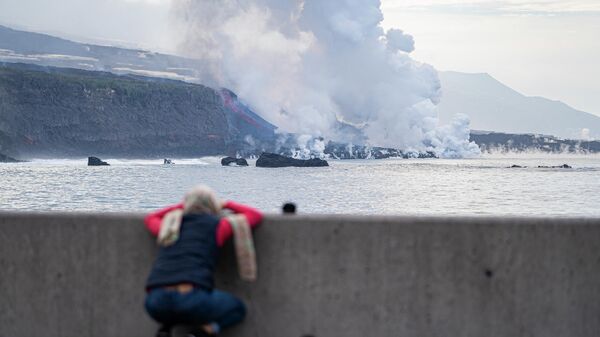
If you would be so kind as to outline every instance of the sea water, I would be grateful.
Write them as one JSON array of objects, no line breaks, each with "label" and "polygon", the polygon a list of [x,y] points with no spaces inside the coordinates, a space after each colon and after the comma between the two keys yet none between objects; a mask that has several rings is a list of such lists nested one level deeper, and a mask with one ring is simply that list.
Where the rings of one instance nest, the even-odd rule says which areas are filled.
[{"label": "sea water", "polygon": [[[249,167],[221,167],[219,158],[214,157],[191,160],[174,160],[175,165],[162,165],[163,160],[119,160],[102,158],[110,163],[110,167],[88,167],[86,160],[34,160],[30,162],[13,164],[0,164],[0,210],[52,211],[146,212],[180,201],[186,190],[197,184],[206,184],[215,189],[220,197],[252,205],[266,212],[279,212],[282,204],[290,201],[296,203],[299,213],[409,215],[514,215],[537,216],[600,216],[600,156],[489,156],[476,159],[446,160],[437,159],[419,160],[390,159],[386,160],[329,160],[330,168],[282,168],[276,169],[256,168],[252,160]],[[572,165],[573,169],[538,168],[538,166],[557,166],[565,163]],[[508,168],[513,165],[527,166],[525,168]]]}]

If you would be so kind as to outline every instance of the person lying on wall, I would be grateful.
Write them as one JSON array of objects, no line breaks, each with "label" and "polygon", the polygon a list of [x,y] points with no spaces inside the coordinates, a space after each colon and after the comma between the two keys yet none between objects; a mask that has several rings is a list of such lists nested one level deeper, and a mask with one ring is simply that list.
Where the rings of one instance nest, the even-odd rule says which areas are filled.
[{"label": "person lying on wall", "polygon": [[[221,331],[239,323],[244,319],[246,312],[244,302],[232,295],[214,288],[214,276],[218,250],[233,236],[240,275],[246,281],[256,281],[257,269],[251,231],[262,221],[263,216],[258,210],[231,201],[220,202],[210,188],[198,185],[186,194],[182,203],[149,214],[145,219],[146,228],[157,238],[159,252],[146,283],[147,296],[145,302],[145,308],[149,315],[161,325],[156,334],[157,337],[168,337],[175,325],[193,326],[192,336],[215,336]],[[228,210],[231,215],[223,215],[222,210]]]}]

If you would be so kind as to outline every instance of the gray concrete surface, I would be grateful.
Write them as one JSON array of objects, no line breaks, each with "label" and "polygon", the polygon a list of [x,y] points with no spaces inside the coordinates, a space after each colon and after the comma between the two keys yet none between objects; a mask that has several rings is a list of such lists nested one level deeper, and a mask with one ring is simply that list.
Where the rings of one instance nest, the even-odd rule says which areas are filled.
[{"label": "gray concrete surface", "polygon": [[[411,336],[502,337],[529,336],[550,337],[600,336],[600,219],[344,217],[291,217],[269,216],[255,234],[259,264],[259,282],[247,285],[238,279],[231,246],[225,247],[220,263],[218,285],[246,299],[250,315],[242,326],[228,332],[223,336],[282,337],[366,337]],[[143,311],[144,281],[155,253],[154,242],[142,225],[142,215],[58,214],[0,213],[0,337],[153,336],[155,325]]]}]

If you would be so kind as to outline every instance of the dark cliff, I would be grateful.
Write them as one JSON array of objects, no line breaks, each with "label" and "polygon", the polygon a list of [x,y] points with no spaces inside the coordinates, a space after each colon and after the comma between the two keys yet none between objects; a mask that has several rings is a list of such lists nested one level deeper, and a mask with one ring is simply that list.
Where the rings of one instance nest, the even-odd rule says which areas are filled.
[{"label": "dark cliff", "polygon": [[537,151],[549,153],[579,153],[583,154],[600,152],[600,141],[590,141],[563,139],[552,136],[531,134],[512,134],[492,132],[476,131],[471,131],[470,140],[476,143],[483,152],[516,152]]},{"label": "dark cliff", "polygon": [[128,75],[120,76],[108,73],[20,64],[0,63],[0,152],[20,158],[37,157],[60,157],[96,155],[103,156],[134,157],[195,156],[235,153],[248,147],[248,136],[256,143],[272,141],[275,127],[255,115],[247,116],[241,111],[232,107],[243,106],[235,97],[228,96],[226,101],[221,92],[205,86],[177,81]]}]

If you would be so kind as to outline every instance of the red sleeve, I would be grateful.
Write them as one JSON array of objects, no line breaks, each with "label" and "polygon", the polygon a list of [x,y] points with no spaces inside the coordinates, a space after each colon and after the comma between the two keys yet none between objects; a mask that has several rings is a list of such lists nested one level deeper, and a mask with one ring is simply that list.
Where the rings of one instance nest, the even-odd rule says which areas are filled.
[{"label": "red sleeve", "polygon": [[[253,229],[256,228],[263,218],[263,216],[261,212],[255,209],[245,205],[239,204],[231,201],[227,201],[223,207],[232,211],[237,214],[241,214],[245,215],[251,228]],[[217,243],[219,247],[223,245],[233,234],[233,230],[230,223],[226,218],[222,218],[218,225],[217,230]]]},{"label": "red sleeve", "polygon": [[165,215],[171,211],[179,208],[183,208],[183,204],[182,203],[175,205],[159,210],[155,212],[151,213],[145,217],[144,221],[147,228],[153,236],[158,236],[162,219]]}]

